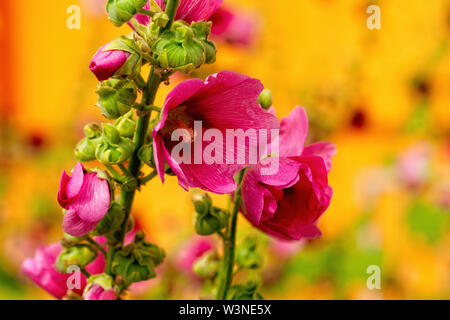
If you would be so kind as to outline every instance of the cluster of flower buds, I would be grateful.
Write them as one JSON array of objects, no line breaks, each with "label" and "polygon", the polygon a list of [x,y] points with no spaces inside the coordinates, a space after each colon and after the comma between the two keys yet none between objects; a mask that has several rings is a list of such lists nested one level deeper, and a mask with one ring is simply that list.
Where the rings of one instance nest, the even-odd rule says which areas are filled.
[{"label": "cluster of flower buds", "polygon": [[192,201],[193,202],[196,214],[195,229],[197,234],[205,236],[206,235],[210,235],[218,232],[225,228],[227,225],[229,217],[229,213],[225,210],[213,206],[212,201],[209,195],[205,193],[206,194],[194,194]]},{"label": "cluster of flower buds", "polygon": [[148,280],[156,276],[155,268],[163,262],[165,257],[165,252],[157,246],[149,243],[145,241],[145,234],[142,232],[137,232],[135,236],[134,242],[117,251],[114,256],[112,264],[112,272],[116,275],[116,279],[120,279],[120,285],[125,288],[133,283]]}]

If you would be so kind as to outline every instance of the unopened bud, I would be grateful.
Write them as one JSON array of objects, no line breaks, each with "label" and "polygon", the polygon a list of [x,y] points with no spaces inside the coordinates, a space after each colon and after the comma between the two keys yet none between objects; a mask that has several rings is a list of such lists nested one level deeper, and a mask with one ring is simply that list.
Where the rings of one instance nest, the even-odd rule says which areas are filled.
[{"label": "unopened bud", "polygon": [[258,101],[258,102],[261,106],[263,109],[268,110],[273,104],[272,92],[268,89],[264,89],[259,96]]}]

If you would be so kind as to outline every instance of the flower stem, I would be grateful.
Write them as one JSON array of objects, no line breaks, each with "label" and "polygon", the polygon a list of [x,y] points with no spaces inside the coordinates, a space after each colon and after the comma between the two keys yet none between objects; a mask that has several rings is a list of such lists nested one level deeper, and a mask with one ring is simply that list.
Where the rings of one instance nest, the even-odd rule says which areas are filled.
[{"label": "flower stem", "polygon": [[217,293],[217,300],[225,300],[232,282],[233,271],[234,267],[235,252],[236,242],[236,235],[238,215],[241,203],[241,186],[245,170],[243,170],[239,173],[238,182],[238,187],[235,192],[234,199],[234,204],[233,211],[231,215],[231,220],[229,228],[228,237],[224,241],[224,258],[222,267],[221,272],[221,276],[219,286]]},{"label": "flower stem", "polygon": [[150,181],[158,175],[157,171],[155,170],[149,174],[145,177],[139,180],[139,185],[144,185],[148,182]]},{"label": "flower stem", "polygon": [[168,16],[169,17],[169,21],[165,28],[165,29],[169,29],[171,27],[175,17],[177,9],[179,5],[180,0],[168,0],[167,3],[165,12]]}]

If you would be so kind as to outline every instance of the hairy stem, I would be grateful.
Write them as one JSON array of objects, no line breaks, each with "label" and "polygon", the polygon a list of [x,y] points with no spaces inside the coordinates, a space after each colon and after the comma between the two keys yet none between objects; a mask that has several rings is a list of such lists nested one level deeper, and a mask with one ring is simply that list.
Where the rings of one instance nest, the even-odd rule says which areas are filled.
[{"label": "hairy stem", "polygon": [[236,234],[237,226],[238,214],[241,204],[241,185],[245,170],[243,170],[239,173],[238,182],[238,187],[235,192],[234,197],[234,204],[233,211],[231,215],[231,221],[228,230],[228,236],[224,240],[224,256],[219,286],[216,298],[219,300],[225,300],[232,282],[233,271],[234,267],[235,252],[236,242]]}]

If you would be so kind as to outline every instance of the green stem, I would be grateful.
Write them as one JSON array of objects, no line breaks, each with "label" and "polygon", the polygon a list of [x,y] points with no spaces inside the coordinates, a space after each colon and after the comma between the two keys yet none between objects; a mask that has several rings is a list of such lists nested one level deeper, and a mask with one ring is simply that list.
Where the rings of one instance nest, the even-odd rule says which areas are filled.
[{"label": "green stem", "polygon": [[121,174],[111,165],[107,164],[105,164],[105,166],[108,170],[115,181],[121,183],[123,182],[123,178]]},{"label": "green stem", "polygon": [[177,8],[178,8],[180,0],[168,0],[167,3],[166,7],[165,12],[168,16],[169,17],[169,21],[165,28],[166,30],[170,28],[171,27],[175,17]]},{"label": "green stem", "polygon": [[[129,162],[128,171],[130,175],[138,179],[139,174],[142,163],[138,156],[138,152],[144,144],[147,134],[151,112],[146,112],[138,118],[136,131],[134,139],[135,150]],[[157,91],[161,82],[161,76],[156,72],[154,67],[152,67],[146,87],[143,94],[143,104],[148,105],[153,105]],[[128,191],[122,190],[120,198],[120,203],[125,210],[125,219],[122,228],[121,234],[122,244],[126,231],[126,227],[130,214],[132,205],[136,190]]]},{"label": "green stem", "polygon": [[238,215],[241,203],[241,185],[245,170],[243,170],[239,173],[238,182],[238,187],[235,192],[234,199],[234,206],[233,211],[231,215],[231,222],[229,228],[229,233],[228,237],[224,241],[224,258],[221,272],[221,276],[218,290],[217,295],[217,300],[225,300],[227,296],[228,291],[231,286],[234,266],[235,253],[236,241],[236,235]]},{"label": "green stem", "polygon": [[105,273],[110,274],[108,275],[113,275],[112,272],[112,265],[114,254],[115,252],[114,247],[110,246],[109,245],[106,257],[106,264]]},{"label": "green stem", "polygon": [[95,248],[99,250],[104,256],[105,258],[107,255],[107,253],[103,247],[94,240],[90,238],[87,238],[87,241],[92,244]]},{"label": "green stem", "polygon": [[157,171],[156,170],[154,171],[145,177],[139,180],[139,185],[144,185],[148,182],[150,181],[158,175]]}]

